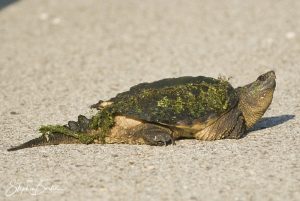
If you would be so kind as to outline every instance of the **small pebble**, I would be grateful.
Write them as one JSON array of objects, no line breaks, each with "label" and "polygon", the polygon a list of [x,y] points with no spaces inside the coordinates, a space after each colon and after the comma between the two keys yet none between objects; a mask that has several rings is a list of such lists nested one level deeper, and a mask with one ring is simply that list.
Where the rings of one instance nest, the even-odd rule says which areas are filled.
[{"label": "small pebble", "polygon": [[266,41],[267,44],[271,44],[275,41],[271,38],[267,38]]},{"label": "small pebble", "polygon": [[287,39],[291,39],[295,38],[296,35],[295,32],[287,32],[285,35]]},{"label": "small pebble", "polygon": [[39,19],[42,20],[47,20],[49,17],[48,13],[42,13],[39,15]]},{"label": "small pebble", "polygon": [[57,25],[61,23],[61,19],[59,18],[55,18],[52,20],[52,24]]}]

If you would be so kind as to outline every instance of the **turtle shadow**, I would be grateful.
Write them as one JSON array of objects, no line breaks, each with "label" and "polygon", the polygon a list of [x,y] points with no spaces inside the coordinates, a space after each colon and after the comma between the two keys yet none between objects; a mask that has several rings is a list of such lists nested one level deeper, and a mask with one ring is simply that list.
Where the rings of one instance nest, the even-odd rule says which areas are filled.
[{"label": "turtle shadow", "polygon": [[10,5],[10,4],[18,2],[20,0],[0,0],[0,10]]},{"label": "turtle shadow", "polygon": [[255,126],[248,131],[250,132],[260,130],[267,129],[265,128],[270,128],[284,123],[290,120],[295,118],[295,115],[281,115],[279,116],[267,117],[263,118],[254,125]]}]

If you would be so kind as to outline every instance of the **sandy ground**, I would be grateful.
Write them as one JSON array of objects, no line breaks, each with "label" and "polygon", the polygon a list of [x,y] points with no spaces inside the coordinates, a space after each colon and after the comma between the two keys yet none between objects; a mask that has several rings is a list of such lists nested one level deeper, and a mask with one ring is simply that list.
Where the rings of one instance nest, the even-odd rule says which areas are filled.
[{"label": "sandy ground", "polygon": [[[250,1],[210,1],[147,0],[142,1],[54,0],[22,0],[0,9],[0,129],[1,133],[0,148],[0,200],[87,200],[171,200],[300,200],[300,80],[300,1],[295,0],[271,1],[254,0]],[[254,80],[260,74],[272,69],[277,73],[277,87],[273,102],[264,119],[244,139],[207,142],[192,140],[182,140],[175,146],[161,147],[118,145],[64,145],[34,148],[8,153],[7,148],[38,136],[37,130],[41,124],[62,124],[69,120],[75,120],[78,114],[90,114],[88,106],[102,99],[107,99],[139,82],[186,75],[203,75],[215,77],[221,75],[232,76],[231,82],[235,86],[244,85]]]}]

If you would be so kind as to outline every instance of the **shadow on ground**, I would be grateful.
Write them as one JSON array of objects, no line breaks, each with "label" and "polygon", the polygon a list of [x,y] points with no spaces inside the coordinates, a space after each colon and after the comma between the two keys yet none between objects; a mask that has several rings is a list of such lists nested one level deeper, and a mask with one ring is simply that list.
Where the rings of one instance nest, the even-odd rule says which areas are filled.
[{"label": "shadow on ground", "polygon": [[1,10],[11,4],[14,3],[18,2],[20,0],[0,0],[0,10]]},{"label": "shadow on ground", "polygon": [[296,115],[279,115],[281,116],[267,117],[263,118],[249,131],[255,131],[264,129],[273,127],[284,123],[296,117],[294,116]]}]

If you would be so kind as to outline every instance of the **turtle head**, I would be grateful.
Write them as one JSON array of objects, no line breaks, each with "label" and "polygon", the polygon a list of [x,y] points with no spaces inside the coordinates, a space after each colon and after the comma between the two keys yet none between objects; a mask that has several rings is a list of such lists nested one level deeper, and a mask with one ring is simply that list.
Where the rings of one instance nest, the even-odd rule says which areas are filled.
[{"label": "turtle head", "polygon": [[274,71],[270,71],[266,73],[259,76],[257,80],[247,85],[236,89],[239,97],[239,103],[238,107],[242,112],[245,119],[247,128],[252,127],[263,115],[271,103],[272,101],[273,95],[276,85],[276,80],[275,82],[276,77]]}]

